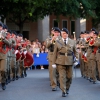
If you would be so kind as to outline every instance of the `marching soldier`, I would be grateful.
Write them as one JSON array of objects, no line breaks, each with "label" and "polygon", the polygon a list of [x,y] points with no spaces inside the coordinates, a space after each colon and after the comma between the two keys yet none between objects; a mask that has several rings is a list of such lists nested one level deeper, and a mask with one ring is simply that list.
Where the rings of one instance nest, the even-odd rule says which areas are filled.
[{"label": "marching soldier", "polygon": [[98,71],[97,76],[97,80],[99,80],[100,82],[100,31],[99,31],[97,40],[95,40],[97,41],[93,44],[98,47],[97,51],[96,52],[96,56],[97,68],[97,73]]},{"label": "marching soldier", "polygon": [[8,30],[7,33],[9,37],[8,40],[9,40],[11,44],[8,52],[7,53],[7,79],[6,84],[9,83],[10,83],[11,79],[11,56],[10,52],[12,43],[11,40],[11,30]]},{"label": "marching soldier", "polygon": [[57,84],[59,80],[58,79],[58,74],[56,68],[53,68],[52,65],[53,64],[52,61],[53,54],[55,43],[55,42],[58,38],[59,41],[60,35],[60,29],[56,27],[54,28],[52,28],[51,35],[51,37],[46,39],[46,47],[48,48],[49,52],[48,53],[49,67],[49,72],[50,80],[50,84],[52,88],[52,91],[56,91],[57,89]]},{"label": "marching soldier", "polygon": [[59,72],[60,84],[60,88],[62,91],[62,97],[66,97],[69,92],[68,93],[72,80],[72,73],[73,57],[73,52],[75,55],[77,59],[78,57],[78,53],[76,51],[76,44],[74,40],[72,40],[69,38],[68,37],[69,32],[68,31],[66,28],[63,28],[61,33],[62,37],[62,39],[56,41],[54,48],[53,56],[52,60],[53,58],[52,62],[53,60],[53,65],[51,66],[56,66],[57,64],[57,69]]},{"label": "marching soldier", "polygon": [[[23,75],[24,69],[24,60],[21,60],[20,58],[19,62],[20,74],[21,78],[24,78],[24,73]],[[19,45],[18,49],[20,53],[20,55],[23,51],[22,46],[23,38],[22,34],[19,34],[19,38],[20,42],[19,41],[20,47]]]},{"label": "marching soldier", "polygon": [[11,42],[12,43],[11,46],[10,52],[11,60],[10,62],[11,66],[12,76],[12,80],[15,81],[16,77],[16,57],[15,53],[16,43],[16,36],[12,31],[12,35]]},{"label": "marching soldier", "polygon": [[77,39],[76,43],[77,45],[78,50],[79,48],[79,55],[80,65],[81,75],[83,78],[84,74],[83,76],[84,70],[84,62],[82,58],[82,56],[84,53],[84,48],[82,46],[85,40],[84,39],[84,32],[81,32],[80,37],[81,38]]},{"label": "marching soldier", "polygon": [[97,35],[98,34],[94,28],[93,27],[89,33],[89,36],[86,41],[88,41],[88,46],[86,58],[87,58],[88,70],[88,78],[90,78],[89,81],[91,82],[93,79],[93,84],[97,83],[96,82],[96,58],[95,60],[96,51],[94,51],[97,47],[93,45],[95,44],[93,44],[96,39]]},{"label": "marching soldier", "polygon": [[4,24],[0,23],[0,67],[1,81],[2,89],[5,90],[6,88],[6,84],[5,86],[6,82],[6,68],[7,64],[6,66],[7,62],[6,64],[7,60],[7,56],[8,48],[7,46],[10,46],[10,42],[6,39],[6,32],[2,31],[3,25]]}]

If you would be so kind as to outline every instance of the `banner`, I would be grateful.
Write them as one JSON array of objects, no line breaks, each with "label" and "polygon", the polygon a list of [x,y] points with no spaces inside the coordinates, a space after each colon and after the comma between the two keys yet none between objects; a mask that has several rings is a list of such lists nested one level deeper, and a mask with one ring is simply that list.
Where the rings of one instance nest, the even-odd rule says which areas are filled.
[{"label": "banner", "polygon": [[41,53],[37,54],[33,54],[34,64],[33,63],[34,66],[39,65],[48,65],[49,64],[47,59],[48,53]]}]

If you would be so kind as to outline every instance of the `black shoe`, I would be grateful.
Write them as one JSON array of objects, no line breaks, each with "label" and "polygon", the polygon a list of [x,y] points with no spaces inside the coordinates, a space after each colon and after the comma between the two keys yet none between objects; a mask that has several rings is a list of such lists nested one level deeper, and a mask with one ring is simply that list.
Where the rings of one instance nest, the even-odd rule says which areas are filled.
[{"label": "black shoe", "polygon": [[66,92],[66,94],[69,94],[69,89],[67,89]]},{"label": "black shoe", "polygon": [[52,91],[57,91],[57,88],[52,88]]},{"label": "black shoe", "polygon": [[15,78],[12,78],[12,81],[15,81]]},{"label": "black shoe", "polygon": [[18,78],[20,77],[16,76],[16,80],[20,79]]},{"label": "black shoe", "polygon": [[8,77],[8,83],[12,82],[11,81],[11,79],[9,75]]},{"label": "black shoe", "polygon": [[93,84],[96,84],[96,81],[93,81]]},{"label": "black shoe", "polygon": [[57,85],[60,89],[60,84],[57,80]]},{"label": "black shoe", "polygon": [[62,97],[66,97],[68,95],[66,93],[62,92]]},{"label": "black shoe", "polygon": [[86,78],[85,75],[84,78]]},{"label": "black shoe", "polygon": [[24,75],[22,73],[21,78],[24,78]]},{"label": "black shoe", "polygon": [[93,81],[91,77],[89,80],[91,83]]},{"label": "black shoe", "polygon": [[6,88],[6,87],[5,83],[1,83],[2,89],[5,90]]},{"label": "black shoe", "polygon": [[100,78],[99,78],[96,80],[100,81]]},{"label": "black shoe", "polygon": [[27,77],[27,74],[24,74],[25,77]]}]

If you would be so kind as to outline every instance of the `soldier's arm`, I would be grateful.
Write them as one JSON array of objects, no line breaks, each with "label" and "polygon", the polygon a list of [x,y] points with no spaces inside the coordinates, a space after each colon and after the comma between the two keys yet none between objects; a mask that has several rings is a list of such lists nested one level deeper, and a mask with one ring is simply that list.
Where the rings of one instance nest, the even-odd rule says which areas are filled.
[{"label": "soldier's arm", "polygon": [[74,43],[74,50],[73,50],[76,58],[79,59],[79,54],[76,47],[76,43]]},{"label": "soldier's arm", "polygon": [[50,39],[46,39],[45,43],[46,41],[46,48],[49,48],[52,44],[51,40]]},{"label": "soldier's arm", "polygon": [[13,38],[12,40],[12,47],[15,47],[16,46],[16,42]]},{"label": "soldier's arm", "polygon": [[94,46],[100,47],[100,39],[99,39],[95,41]]},{"label": "soldier's arm", "polygon": [[2,40],[6,45],[11,46],[11,42],[7,39],[5,38]]},{"label": "soldier's arm", "polygon": [[58,49],[57,46],[57,42],[55,42],[54,50],[53,54],[52,63],[55,64],[57,56]]}]

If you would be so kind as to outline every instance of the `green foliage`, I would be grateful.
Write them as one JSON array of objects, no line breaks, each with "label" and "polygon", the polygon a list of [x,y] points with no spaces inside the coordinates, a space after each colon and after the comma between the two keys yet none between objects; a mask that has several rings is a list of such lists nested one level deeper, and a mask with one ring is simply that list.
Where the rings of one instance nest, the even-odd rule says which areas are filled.
[{"label": "green foliage", "polygon": [[3,15],[4,18],[7,17],[13,22],[20,27],[21,26],[23,25],[26,20],[31,21],[38,21],[36,20],[41,19],[48,15],[54,14],[54,16],[55,14],[58,18],[60,14],[61,15],[68,17],[77,18],[84,18],[91,17],[95,18],[96,16],[94,11],[95,7],[95,5],[97,2],[90,0],[2,0],[0,4],[0,14]]},{"label": "green foliage", "polygon": [[100,24],[100,0],[95,0],[95,5],[96,3],[94,11],[96,15],[96,16],[97,17],[93,18],[92,23],[93,21],[93,26],[97,28],[98,28],[98,24]]}]

